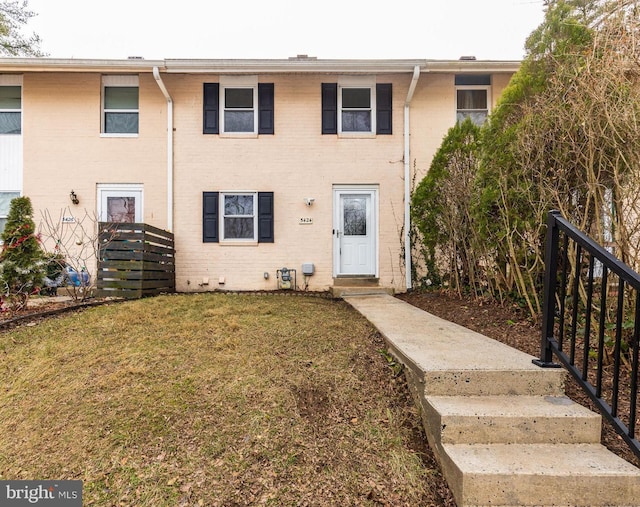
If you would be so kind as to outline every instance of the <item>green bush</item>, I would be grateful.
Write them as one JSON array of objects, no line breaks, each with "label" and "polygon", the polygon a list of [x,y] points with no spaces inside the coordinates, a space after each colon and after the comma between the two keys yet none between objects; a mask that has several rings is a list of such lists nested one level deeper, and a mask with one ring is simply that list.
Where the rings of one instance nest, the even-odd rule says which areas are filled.
[{"label": "green bush", "polygon": [[12,200],[5,228],[1,236],[3,243],[0,255],[0,280],[4,299],[12,308],[17,309],[23,308],[26,304],[30,295],[39,291],[43,281],[45,265],[43,252],[38,238],[35,233],[35,225],[32,217],[33,211],[30,199],[26,197],[19,197]]},{"label": "green bush", "polygon": [[436,286],[445,281],[456,289],[460,289],[476,278],[474,271],[474,262],[468,254],[473,251],[473,235],[471,219],[471,207],[475,193],[474,182],[477,171],[479,151],[479,128],[468,118],[463,122],[457,124],[449,130],[433,159],[428,173],[415,189],[411,201],[412,222],[419,232],[423,246],[422,252],[429,282]]}]

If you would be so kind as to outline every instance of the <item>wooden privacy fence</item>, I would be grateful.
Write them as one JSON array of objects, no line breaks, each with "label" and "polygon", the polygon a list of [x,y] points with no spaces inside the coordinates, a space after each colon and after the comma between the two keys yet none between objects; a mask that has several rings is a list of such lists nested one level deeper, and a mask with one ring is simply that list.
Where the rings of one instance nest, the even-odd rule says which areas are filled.
[{"label": "wooden privacy fence", "polygon": [[100,222],[97,288],[99,297],[111,297],[137,298],[171,292],[175,292],[175,259],[174,234],[143,223],[116,223]]}]

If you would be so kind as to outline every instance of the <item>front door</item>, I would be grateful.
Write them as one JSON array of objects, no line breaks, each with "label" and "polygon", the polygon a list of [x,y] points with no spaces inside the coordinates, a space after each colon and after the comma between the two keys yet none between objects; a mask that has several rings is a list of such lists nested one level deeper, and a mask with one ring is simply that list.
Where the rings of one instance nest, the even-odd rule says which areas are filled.
[{"label": "front door", "polygon": [[98,184],[98,215],[100,221],[107,222],[142,223],[143,219],[143,189],[142,185],[128,184]]},{"label": "front door", "polygon": [[344,188],[346,189],[334,189],[334,206],[335,212],[333,233],[334,237],[334,268],[336,276],[347,275],[376,276],[377,272],[377,232],[376,199],[377,193],[375,189]]}]

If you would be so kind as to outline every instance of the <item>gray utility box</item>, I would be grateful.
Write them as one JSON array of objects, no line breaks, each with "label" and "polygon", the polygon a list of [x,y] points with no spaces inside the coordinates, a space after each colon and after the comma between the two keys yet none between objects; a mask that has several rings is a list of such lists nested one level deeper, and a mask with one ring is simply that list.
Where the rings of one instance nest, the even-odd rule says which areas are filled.
[{"label": "gray utility box", "polygon": [[314,273],[314,264],[312,263],[305,263],[303,264],[302,265],[302,271],[303,275],[308,276],[313,275]]}]

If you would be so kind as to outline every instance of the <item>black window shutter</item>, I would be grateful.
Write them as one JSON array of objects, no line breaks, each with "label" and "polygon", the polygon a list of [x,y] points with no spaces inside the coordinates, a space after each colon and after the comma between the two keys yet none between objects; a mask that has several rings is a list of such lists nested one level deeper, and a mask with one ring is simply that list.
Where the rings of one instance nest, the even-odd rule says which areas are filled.
[{"label": "black window shutter", "polygon": [[259,134],[274,134],[274,83],[258,83],[258,98]]},{"label": "black window shutter", "polygon": [[322,83],[322,134],[337,134],[337,98],[338,100],[337,91],[337,83]]},{"label": "black window shutter", "polygon": [[219,242],[219,223],[218,210],[219,192],[203,192],[203,242]]},{"label": "black window shutter", "polygon": [[376,84],[376,128],[377,134],[392,134],[392,83],[386,84]]},{"label": "black window shutter", "polygon": [[274,192],[258,192],[258,243],[274,243]]},{"label": "black window shutter", "polygon": [[218,134],[219,132],[218,120],[219,116],[219,83],[204,83],[203,102],[203,134]]}]

